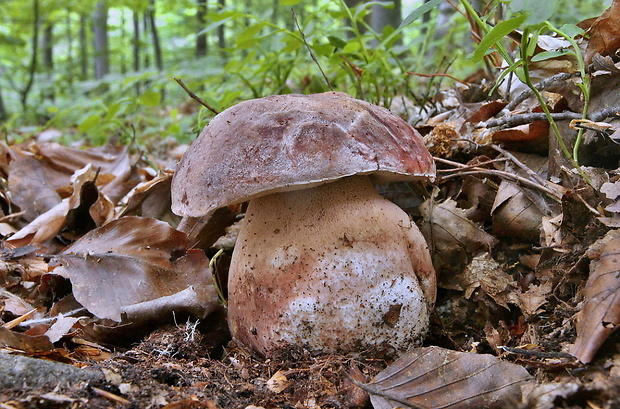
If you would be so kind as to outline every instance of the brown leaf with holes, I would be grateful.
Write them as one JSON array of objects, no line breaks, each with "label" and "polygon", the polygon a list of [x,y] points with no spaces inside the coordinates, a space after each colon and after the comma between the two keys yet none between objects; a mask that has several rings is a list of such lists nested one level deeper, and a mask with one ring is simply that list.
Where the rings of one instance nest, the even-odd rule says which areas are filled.
[{"label": "brown leaf with holes", "polygon": [[217,297],[207,259],[201,250],[189,250],[187,237],[164,222],[153,219],[130,216],[115,220],[87,234],[52,259],[51,265],[56,266],[53,272],[70,279],[73,287],[73,293],[77,301],[99,318],[107,318],[119,322],[125,314],[133,322],[152,319],[175,310],[181,310],[203,317],[217,308]]},{"label": "brown leaf with holes", "polygon": [[434,267],[438,271],[445,267],[455,271],[460,271],[463,266],[469,263],[471,257],[481,250],[489,250],[497,243],[497,239],[485,232],[474,223],[466,217],[466,212],[462,209],[457,207],[457,203],[450,199],[440,203],[435,203],[431,198],[420,205],[420,212],[425,220],[420,227],[432,251]]},{"label": "brown leaf with holes", "polygon": [[597,18],[588,30],[586,34],[590,36],[584,58],[587,65],[591,63],[595,55],[598,54],[605,56],[614,54],[620,47],[620,0],[614,0],[612,4],[601,16]]},{"label": "brown leaf with holes", "polygon": [[587,363],[591,361],[600,347],[610,334],[616,330],[620,324],[620,230],[612,230],[604,237],[593,244],[588,251],[588,257],[593,260],[590,265],[590,274],[583,292],[584,300],[584,305],[577,317],[576,327],[577,331],[577,339],[570,352],[582,362]]},{"label": "brown leaf with holes", "polygon": [[77,170],[71,178],[71,185],[73,193],[45,212],[36,217],[33,221],[14,234],[8,241],[14,245],[21,246],[29,244],[36,245],[42,245],[56,236],[66,227],[70,232],[83,234],[98,226],[102,225],[114,217],[114,207],[111,201],[99,191],[94,181],[99,176],[90,164],[81,169]]},{"label": "brown leaf with holes", "polygon": [[462,409],[479,408],[503,408],[512,406],[521,400],[521,386],[530,381],[531,377],[523,367],[501,360],[491,355],[459,352],[437,347],[427,347],[413,350],[398,359],[381,372],[366,386],[371,394],[371,401],[375,409],[391,409],[395,407],[418,407],[427,409],[438,408]]}]

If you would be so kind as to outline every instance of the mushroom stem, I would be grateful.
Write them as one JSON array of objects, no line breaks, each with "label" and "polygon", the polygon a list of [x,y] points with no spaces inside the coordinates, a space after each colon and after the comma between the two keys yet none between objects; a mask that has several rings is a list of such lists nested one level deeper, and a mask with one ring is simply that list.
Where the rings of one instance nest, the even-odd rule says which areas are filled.
[{"label": "mushroom stem", "polygon": [[417,227],[402,209],[380,196],[367,176],[352,176],[309,189],[271,194],[251,201],[234,251],[229,276],[229,309],[229,322],[234,338],[265,356],[282,347],[291,345],[324,352],[351,352],[359,348],[382,347],[405,350],[421,340],[427,328],[429,311],[435,299],[435,275],[426,243]]}]

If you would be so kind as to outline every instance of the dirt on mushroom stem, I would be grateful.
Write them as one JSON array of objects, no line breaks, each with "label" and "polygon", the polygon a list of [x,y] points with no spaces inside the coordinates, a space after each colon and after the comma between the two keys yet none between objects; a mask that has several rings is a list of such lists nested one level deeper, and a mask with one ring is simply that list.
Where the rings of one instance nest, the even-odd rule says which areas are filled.
[{"label": "dirt on mushroom stem", "polygon": [[234,338],[264,355],[273,355],[278,349],[294,346],[322,352],[353,352],[365,349],[403,351],[419,343],[427,330],[429,312],[435,298],[435,275],[425,241],[417,227],[400,208],[379,195],[367,176],[353,176],[306,190],[272,194],[251,201],[233,255],[229,276],[229,322]]}]

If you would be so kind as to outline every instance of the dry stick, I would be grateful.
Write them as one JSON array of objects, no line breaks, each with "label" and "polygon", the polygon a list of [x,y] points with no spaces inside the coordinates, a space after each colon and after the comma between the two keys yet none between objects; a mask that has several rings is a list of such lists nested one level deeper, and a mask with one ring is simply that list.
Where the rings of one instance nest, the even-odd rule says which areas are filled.
[{"label": "dry stick", "polygon": [[[540,82],[533,87],[540,91],[546,89],[552,85],[566,80],[572,77],[580,75],[577,73],[561,73],[552,76]],[[506,110],[511,111],[516,108],[517,105],[529,97],[533,96],[533,90],[527,89],[509,103],[505,108]]]},{"label": "dry stick", "polygon": [[[528,174],[528,176],[542,185],[550,189],[557,190],[539,175],[513,155],[499,146],[492,143],[491,147],[499,152],[505,156],[521,169]],[[558,196],[560,194],[558,191]]]},{"label": "dry stick", "polygon": [[310,47],[307,42],[305,35],[301,29],[294,9],[291,9],[292,16],[296,26],[302,38],[304,44],[308,50],[311,57],[318,67],[322,75],[331,91],[335,91],[334,90],[330,82],[322,68],[318,60]]},{"label": "dry stick", "polygon": [[189,96],[208,109],[216,115],[220,113],[219,111],[212,107],[199,97],[190,90],[188,88],[180,78],[174,77],[172,78],[187,92]]},{"label": "dry stick", "polygon": [[[561,201],[562,196],[556,191],[533,181],[508,172],[491,169],[487,169],[475,167],[468,168],[472,170],[460,171],[450,175],[440,176],[441,180],[468,175],[480,175],[495,176],[509,180],[513,182],[520,183],[529,187],[540,190],[547,194],[556,201]],[[435,157],[436,161],[453,166],[462,167],[466,165],[463,165],[446,159]]]},{"label": "dry stick", "polygon": [[[480,122],[475,125],[476,128],[489,128],[501,126],[511,127],[529,123],[536,121],[545,121],[548,119],[545,113],[527,113],[525,114],[518,114],[506,116],[504,117],[491,119],[485,122]],[[614,106],[612,107],[606,108],[588,115],[588,119],[596,122],[612,116],[617,116],[620,112],[620,106]],[[583,115],[579,113],[567,111],[566,112],[556,113],[552,113],[551,116],[555,121],[570,119],[583,119]]]}]

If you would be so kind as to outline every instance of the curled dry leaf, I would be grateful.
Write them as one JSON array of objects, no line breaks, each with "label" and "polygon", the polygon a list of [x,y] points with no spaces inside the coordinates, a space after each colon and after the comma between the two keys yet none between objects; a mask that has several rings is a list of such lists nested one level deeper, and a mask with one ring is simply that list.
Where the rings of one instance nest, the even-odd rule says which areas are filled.
[{"label": "curled dry leaf", "polygon": [[20,246],[28,244],[41,245],[56,236],[67,224],[71,224],[71,230],[83,233],[112,219],[114,215],[114,207],[111,201],[99,191],[93,182],[97,176],[97,171],[90,165],[86,165],[84,168],[77,170],[71,178],[73,193],[39,216],[12,236],[8,242]]},{"label": "curled dry leaf", "polygon": [[620,267],[620,230],[612,230],[603,238],[594,243],[588,251],[588,255],[592,260],[590,267],[590,276],[583,291],[584,305],[577,317],[576,327],[577,331],[577,339],[570,352],[574,356],[584,363],[590,362],[600,347],[610,334],[616,330],[620,324]]},{"label": "curled dry leaf", "polygon": [[[519,238],[534,242],[539,240],[543,215],[549,215],[549,207],[541,193],[527,189],[508,180],[503,180],[498,189],[492,209],[493,219],[493,229],[496,236]],[[517,158],[534,172],[544,178],[545,177],[548,159],[534,155],[529,155],[512,152]],[[527,178],[528,176],[524,171],[519,169],[516,173],[521,176]],[[515,172],[515,170],[507,168],[506,171]]]},{"label": "curled dry leaf", "polygon": [[497,239],[483,231],[477,225],[467,218],[463,209],[456,207],[457,203],[453,200],[449,199],[441,203],[435,203],[432,199],[428,199],[419,208],[424,220],[420,228],[432,250],[433,264],[438,272],[444,267],[458,271],[469,262],[470,258],[480,250],[488,250],[497,243]]},{"label": "curled dry leaf", "polygon": [[404,355],[381,372],[366,386],[371,394],[371,401],[375,409],[388,409],[405,406],[428,409],[435,408],[467,409],[474,408],[508,408],[510,402],[519,402],[521,398],[521,386],[530,381],[531,377],[523,367],[501,360],[491,355],[458,352],[438,347],[427,347],[414,350]]},{"label": "curled dry leaf", "polygon": [[597,18],[587,32],[589,39],[586,51],[584,57],[586,64],[590,64],[596,54],[607,55],[613,55],[620,46],[620,1],[614,0],[612,4],[601,16]]},{"label": "curled dry leaf", "polygon": [[446,277],[446,280],[442,281],[442,287],[452,289],[459,289],[465,291],[465,296],[468,300],[476,290],[479,289],[492,298],[498,304],[509,310],[508,302],[514,301],[511,296],[511,289],[516,288],[516,283],[512,277],[491,257],[489,253],[484,253],[473,258],[472,260],[463,271],[455,276]]},{"label": "curled dry leaf", "polygon": [[56,267],[53,272],[70,279],[76,300],[96,316],[120,322],[123,314],[128,314],[133,321],[152,318],[159,313],[167,313],[172,308],[182,308],[205,315],[217,308],[217,297],[207,259],[203,252],[198,250],[188,250],[188,241],[186,235],[173,229],[166,223],[153,219],[129,216],[115,220],[87,234],[53,259],[50,264]]}]

